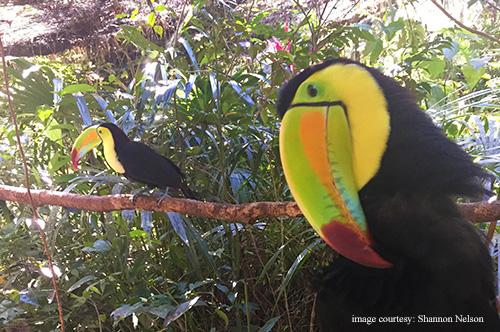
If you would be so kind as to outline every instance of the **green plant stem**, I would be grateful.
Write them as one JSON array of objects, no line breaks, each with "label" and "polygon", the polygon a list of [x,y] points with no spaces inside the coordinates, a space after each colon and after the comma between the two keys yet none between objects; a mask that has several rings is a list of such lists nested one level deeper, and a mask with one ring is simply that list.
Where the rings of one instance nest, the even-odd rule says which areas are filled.
[{"label": "green plant stem", "polygon": [[245,303],[246,312],[247,328],[247,332],[251,332],[251,320],[249,306],[248,286],[248,284],[245,280],[244,285]]}]

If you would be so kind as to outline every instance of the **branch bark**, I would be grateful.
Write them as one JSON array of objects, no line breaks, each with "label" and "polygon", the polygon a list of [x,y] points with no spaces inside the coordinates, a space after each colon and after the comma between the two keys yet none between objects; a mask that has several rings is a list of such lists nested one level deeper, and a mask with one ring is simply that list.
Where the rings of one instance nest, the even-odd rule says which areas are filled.
[{"label": "branch bark", "polygon": [[[279,217],[294,217],[303,216],[300,210],[294,202],[260,202],[245,204],[227,204],[204,202],[188,199],[167,197],[157,206],[157,197],[145,196],[139,196],[134,203],[131,199],[133,195],[107,195],[101,196],[85,195],[43,190],[31,190],[32,195],[35,206],[51,205],[100,212],[106,212],[120,210],[145,210],[150,211],[173,212],[206,218],[225,220],[253,224],[257,219]],[[0,185],[0,200],[15,201],[21,203],[29,203],[26,189],[10,186]]]},{"label": "branch bark", "polygon": [[[142,210],[180,213],[198,217],[232,221],[251,224],[255,223],[258,219],[285,217],[301,217],[302,213],[295,202],[261,202],[242,204],[225,204],[199,201],[181,198],[166,198],[157,206],[157,197],[139,196],[134,203],[131,199],[132,195],[108,195],[100,196],[76,194],[44,190],[30,190],[36,207],[48,205],[100,212],[107,212],[121,210]],[[464,217],[472,222],[489,222],[500,220],[500,201],[488,202],[464,203],[458,205]],[[0,199],[28,204],[29,200],[27,190],[23,188],[0,185]]]}]

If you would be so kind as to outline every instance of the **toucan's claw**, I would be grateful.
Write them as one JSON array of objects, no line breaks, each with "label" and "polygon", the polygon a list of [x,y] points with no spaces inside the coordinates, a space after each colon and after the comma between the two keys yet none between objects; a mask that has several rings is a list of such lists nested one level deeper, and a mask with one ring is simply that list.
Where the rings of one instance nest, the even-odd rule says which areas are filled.
[{"label": "toucan's claw", "polygon": [[138,197],[141,196],[149,196],[150,193],[152,189],[150,188],[147,188],[140,190],[138,193],[134,194],[132,198],[131,199],[132,203],[135,203]]},{"label": "toucan's claw", "polygon": [[166,197],[169,197],[168,192],[168,188],[164,191],[159,189],[156,191],[154,191],[154,188],[146,188],[141,190],[132,196],[134,197],[131,198],[132,203],[136,202],[138,197],[141,196],[149,196],[153,195],[155,196],[159,196],[157,202],[158,207]]},{"label": "toucan's claw", "polygon": [[168,190],[169,192],[168,187],[163,194],[159,197],[157,201],[157,205],[160,206],[161,202],[167,197],[169,197],[168,192]]}]

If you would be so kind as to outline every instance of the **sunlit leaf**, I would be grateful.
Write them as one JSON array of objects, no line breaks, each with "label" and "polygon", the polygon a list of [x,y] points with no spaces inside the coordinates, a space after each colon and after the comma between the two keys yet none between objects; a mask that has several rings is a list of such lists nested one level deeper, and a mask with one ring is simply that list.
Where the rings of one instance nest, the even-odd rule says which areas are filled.
[{"label": "sunlit leaf", "polygon": [[154,10],[156,12],[160,12],[165,10],[165,5],[161,4],[161,5],[156,6]]},{"label": "sunlit leaf", "polygon": [[88,92],[94,92],[95,88],[87,84],[73,84],[75,85],[71,85],[64,87],[59,93],[60,96],[63,96],[67,94],[81,93]]},{"label": "sunlit leaf", "polygon": [[92,121],[90,115],[86,102],[82,94],[80,93],[75,93],[77,94],[73,94],[73,96],[76,100],[77,106],[80,112],[81,117],[85,126],[89,126],[92,125]]},{"label": "sunlit leaf", "polygon": [[188,246],[190,245],[188,238],[187,238],[185,226],[181,216],[177,213],[173,213],[167,212],[169,213],[166,213],[169,218],[174,229],[174,230],[184,243]]},{"label": "sunlit leaf", "polygon": [[257,332],[267,332],[271,331],[271,330],[278,321],[279,320],[281,316],[276,316],[278,317],[274,317],[267,321]]},{"label": "sunlit leaf", "polygon": [[[40,270],[43,275],[49,278],[52,278],[52,272],[47,263],[47,265],[41,268]],[[62,274],[61,270],[55,265],[53,265],[53,270],[56,276],[56,277],[60,277]]]},{"label": "sunlit leaf", "polygon": [[[161,37],[163,37],[164,30],[162,26],[158,25],[155,25],[154,27],[154,31]],[[155,56],[154,58],[156,58]]]},{"label": "sunlit leaf", "polygon": [[474,88],[477,84],[485,72],[485,67],[481,67],[480,69],[476,71],[472,65],[469,64],[462,67],[462,71],[465,77],[470,89]]},{"label": "sunlit leaf", "polygon": [[192,307],[193,307],[200,298],[200,296],[198,296],[194,298],[177,306],[177,308],[165,318],[164,326],[166,327],[167,326],[177,319]]},{"label": "sunlit leaf", "polygon": [[36,307],[40,306],[37,300],[37,297],[34,291],[30,288],[28,289],[26,289],[20,292],[20,301],[30,304]]},{"label": "sunlit leaf", "polygon": [[92,252],[99,252],[103,254],[104,255],[106,255],[111,248],[111,243],[108,241],[102,240],[98,240],[94,242],[93,247],[85,247],[81,250],[83,251]]},{"label": "sunlit leaf", "polygon": [[435,59],[431,61],[424,61],[420,62],[418,66],[428,71],[430,75],[434,78],[436,78],[444,72],[446,65],[445,61],[439,60],[440,59]]},{"label": "sunlit leaf", "polygon": [[63,146],[62,137],[62,131],[58,125],[60,124],[54,119],[53,119],[49,121],[47,126],[45,132],[48,138],[54,142],[55,142],[60,145]]},{"label": "sunlit leaf", "polygon": [[152,27],[153,27],[155,23],[156,17],[154,12],[151,12],[148,16],[148,24]]},{"label": "sunlit leaf", "polygon": [[144,306],[143,303],[139,302],[132,305],[126,304],[113,311],[111,314],[113,317],[115,322],[118,320],[127,318],[129,316],[135,313],[142,311]]},{"label": "sunlit leaf", "polygon": [[152,212],[150,211],[141,211],[141,227],[148,235],[151,234],[152,220]]}]

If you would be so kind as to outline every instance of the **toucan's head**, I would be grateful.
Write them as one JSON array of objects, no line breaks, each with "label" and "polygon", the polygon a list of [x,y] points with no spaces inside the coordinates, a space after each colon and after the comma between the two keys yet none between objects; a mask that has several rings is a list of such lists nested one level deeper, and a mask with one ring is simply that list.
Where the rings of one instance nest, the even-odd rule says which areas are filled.
[{"label": "toucan's head", "polygon": [[372,241],[358,196],[358,192],[378,171],[388,140],[390,129],[390,118],[384,93],[378,83],[366,68],[360,64],[344,60],[333,60],[309,68],[295,77],[280,91],[277,108],[282,120],[280,139],[280,151],[286,178],[292,193],[305,216],[322,238],[341,254],[361,264],[376,267],[388,267],[392,265],[377,254],[371,247]]},{"label": "toucan's head", "polygon": [[293,196],[310,224],[327,243],[342,255],[362,265],[381,268],[390,267],[391,263],[382,258],[373,248],[373,240],[360,201],[366,204],[377,195],[386,195],[423,193],[472,196],[482,191],[476,177],[484,176],[483,171],[475,165],[460,147],[446,138],[441,131],[417,105],[414,96],[393,79],[386,76],[377,70],[348,59],[333,59],[308,68],[293,78],[279,92],[277,110],[282,122],[280,137],[280,152],[285,175]]},{"label": "toucan's head", "polygon": [[113,145],[113,146],[129,142],[128,138],[120,128],[114,124],[110,123],[105,123],[100,125],[94,125],[86,128],[78,137],[73,145],[71,157],[72,163],[75,169],[77,169],[79,160],[87,153],[94,148],[100,145],[101,143]]}]

